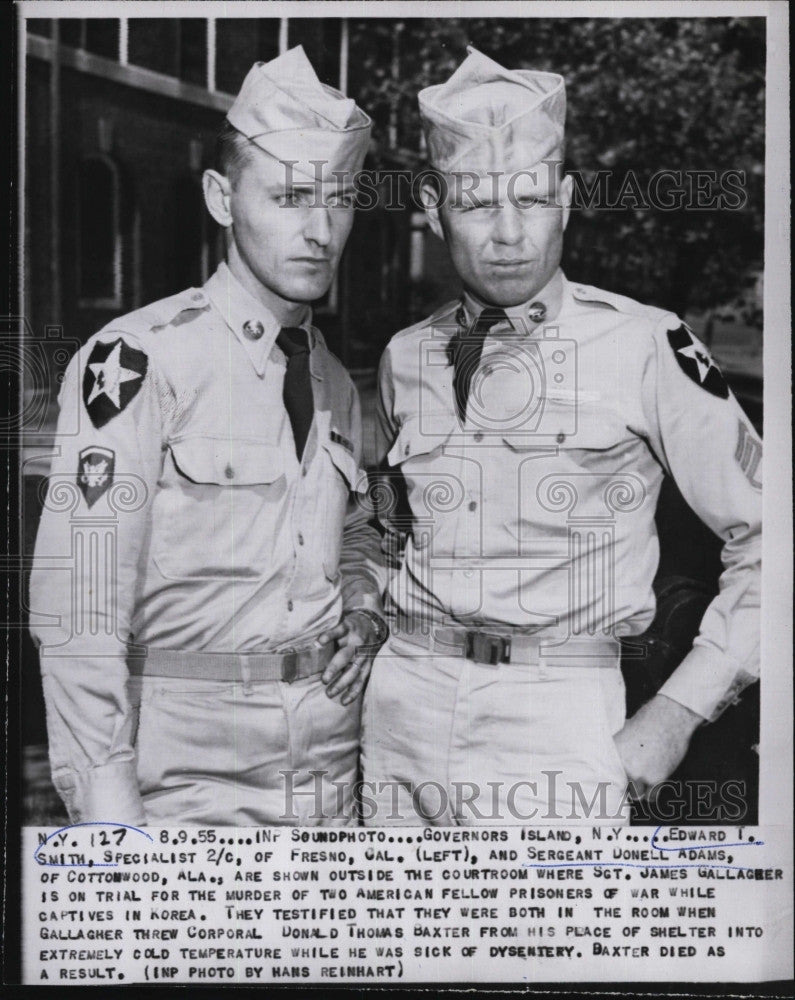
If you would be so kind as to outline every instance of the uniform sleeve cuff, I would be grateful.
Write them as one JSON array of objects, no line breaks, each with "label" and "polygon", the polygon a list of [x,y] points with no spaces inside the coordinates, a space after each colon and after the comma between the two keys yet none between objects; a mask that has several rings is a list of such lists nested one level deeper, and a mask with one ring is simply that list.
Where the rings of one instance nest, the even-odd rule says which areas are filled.
[{"label": "uniform sleeve cuff", "polygon": [[345,613],[361,608],[365,608],[374,611],[383,617],[384,613],[379,589],[372,584],[362,579],[348,583],[343,589],[343,604]]},{"label": "uniform sleeve cuff", "polygon": [[675,701],[699,715],[707,722],[715,721],[730,704],[734,703],[739,695],[756,677],[744,670],[737,662],[723,654],[716,653],[702,646],[695,646],[658,692]]},{"label": "uniform sleeve cuff", "polygon": [[80,805],[80,821],[119,823],[137,827],[147,824],[137,782],[135,760],[124,761],[114,761],[90,769],[77,775],[77,801]]}]

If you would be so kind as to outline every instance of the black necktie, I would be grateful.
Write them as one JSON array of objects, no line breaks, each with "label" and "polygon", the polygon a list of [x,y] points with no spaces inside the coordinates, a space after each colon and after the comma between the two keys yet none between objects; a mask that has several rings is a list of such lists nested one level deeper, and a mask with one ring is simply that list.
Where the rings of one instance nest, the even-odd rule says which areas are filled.
[{"label": "black necktie", "polygon": [[307,333],[302,328],[284,327],[279,333],[275,342],[288,358],[283,389],[283,401],[291,422],[297,456],[300,462],[313,418],[314,408],[311,381],[309,369],[309,349]]},{"label": "black necktie", "polygon": [[464,425],[471,382],[480,360],[486,335],[491,328],[500,322],[508,320],[503,309],[488,306],[482,312],[474,324],[468,329],[460,328],[451,341],[448,349],[450,360],[454,368],[453,383],[455,400],[460,423]]}]

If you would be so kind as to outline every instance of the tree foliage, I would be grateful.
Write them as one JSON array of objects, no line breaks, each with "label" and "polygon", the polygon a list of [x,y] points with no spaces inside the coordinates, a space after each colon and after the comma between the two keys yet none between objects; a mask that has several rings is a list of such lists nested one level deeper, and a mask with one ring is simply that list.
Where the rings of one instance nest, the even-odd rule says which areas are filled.
[{"label": "tree foliage", "polygon": [[511,68],[530,68],[562,73],[568,86],[567,166],[589,184],[600,170],[610,170],[610,193],[620,193],[630,171],[644,193],[658,171],[713,171],[718,179],[727,171],[741,171],[745,200],[741,208],[667,210],[640,206],[630,193],[613,209],[593,207],[574,212],[567,237],[566,269],[574,279],[607,287],[682,312],[688,307],[706,307],[734,299],[748,270],[762,265],[763,233],[765,18],[568,19],[560,18],[443,18],[406,20],[370,19],[352,22],[350,92],[368,109],[375,121],[376,154],[385,164],[395,137],[399,147],[422,152],[416,97],[420,88],[444,81],[462,60],[468,43]]}]

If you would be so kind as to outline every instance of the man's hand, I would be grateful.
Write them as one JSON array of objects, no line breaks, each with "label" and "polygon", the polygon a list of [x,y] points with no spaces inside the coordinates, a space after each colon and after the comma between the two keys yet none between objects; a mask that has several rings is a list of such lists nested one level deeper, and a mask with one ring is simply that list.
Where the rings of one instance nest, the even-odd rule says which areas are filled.
[{"label": "man's hand", "polygon": [[621,760],[629,780],[630,787],[638,797],[642,797],[657,783],[664,780],[675,770],[686,754],[692,733],[703,721],[702,717],[664,695],[658,694],[638,710],[615,736],[615,740]]},{"label": "man's hand", "polygon": [[321,681],[326,687],[326,693],[331,699],[342,693],[341,704],[347,705],[360,695],[369,676],[373,659],[379,647],[373,643],[376,637],[375,627],[365,615],[360,615],[354,610],[344,615],[342,621],[335,627],[322,633],[317,639],[322,646],[339,639],[339,649],[322,674]]}]

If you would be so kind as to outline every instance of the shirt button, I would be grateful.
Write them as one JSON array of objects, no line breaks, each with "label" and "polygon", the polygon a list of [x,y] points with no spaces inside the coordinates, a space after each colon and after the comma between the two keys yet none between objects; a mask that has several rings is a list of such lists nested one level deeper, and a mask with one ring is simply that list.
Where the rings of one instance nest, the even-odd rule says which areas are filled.
[{"label": "shirt button", "polygon": [[469,511],[475,511],[477,508],[477,502],[473,500],[469,502],[468,507]]},{"label": "shirt button", "polygon": [[556,439],[557,443],[560,444],[564,443],[566,439],[566,437],[565,433],[561,432],[557,434]]},{"label": "shirt button", "polygon": [[410,454],[410,444],[406,444],[404,451],[405,456]]},{"label": "shirt button", "polygon": [[231,465],[227,465],[225,469],[225,474],[226,478],[230,480],[234,478],[234,472]]},{"label": "shirt button", "polygon": [[478,442],[482,441],[483,437],[483,433],[479,431],[474,434],[474,439],[477,443]]},{"label": "shirt button", "polygon": [[294,607],[294,603],[290,598],[287,603],[287,607],[288,611],[292,612]]},{"label": "shirt button", "polygon": [[255,340],[261,338],[264,333],[264,328],[261,322],[249,320],[244,323],[243,329],[245,335],[248,339]]},{"label": "shirt button", "polygon": [[298,542],[300,546],[304,546],[304,538],[303,536],[300,532],[298,535]]},{"label": "shirt button", "polygon": [[308,469],[304,466],[303,468],[302,466],[301,473],[302,477],[305,477],[307,474]]}]

